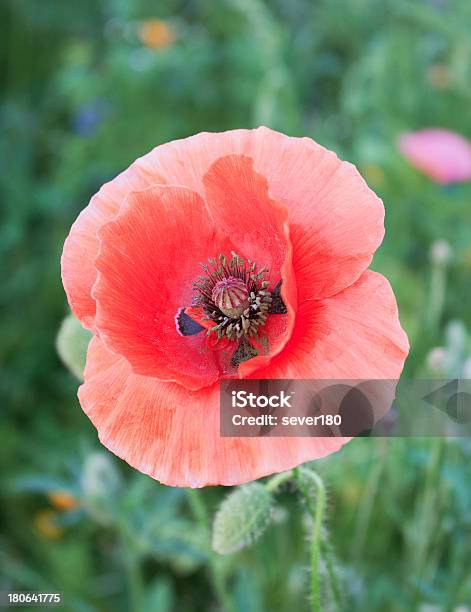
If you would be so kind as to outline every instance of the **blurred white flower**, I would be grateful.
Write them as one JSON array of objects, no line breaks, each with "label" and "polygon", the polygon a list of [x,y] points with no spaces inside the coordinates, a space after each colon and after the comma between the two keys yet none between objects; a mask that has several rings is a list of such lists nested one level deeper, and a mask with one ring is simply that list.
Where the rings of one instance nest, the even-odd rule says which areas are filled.
[{"label": "blurred white flower", "polygon": [[447,366],[447,350],[443,347],[434,347],[428,354],[426,360],[427,367],[434,373],[443,373]]},{"label": "blurred white flower", "polygon": [[446,241],[441,239],[434,242],[431,247],[430,251],[430,255],[432,262],[440,265],[444,265],[448,263],[451,257],[452,251],[450,244]]}]

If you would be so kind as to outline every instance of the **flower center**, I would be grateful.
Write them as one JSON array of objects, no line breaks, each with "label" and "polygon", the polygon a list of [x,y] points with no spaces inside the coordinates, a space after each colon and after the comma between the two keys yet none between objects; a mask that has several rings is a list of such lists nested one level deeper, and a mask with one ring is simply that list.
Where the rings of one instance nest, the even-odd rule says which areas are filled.
[{"label": "flower center", "polygon": [[249,293],[245,282],[239,278],[230,276],[217,282],[212,291],[212,301],[221,311],[224,314],[231,318],[236,318],[240,317],[249,305]]},{"label": "flower center", "polygon": [[226,337],[231,340],[238,340],[244,337],[257,336],[260,328],[265,324],[272,301],[271,292],[267,290],[270,282],[264,279],[267,272],[267,268],[257,269],[257,264],[249,259],[247,264],[240,256],[233,252],[230,261],[222,254],[217,258],[208,260],[208,264],[201,264],[206,275],[197,278],[194,284],[196,294],[192,305],[202,307],[207,318],[215,323],[207,333],[216,333],[218,338]]}]

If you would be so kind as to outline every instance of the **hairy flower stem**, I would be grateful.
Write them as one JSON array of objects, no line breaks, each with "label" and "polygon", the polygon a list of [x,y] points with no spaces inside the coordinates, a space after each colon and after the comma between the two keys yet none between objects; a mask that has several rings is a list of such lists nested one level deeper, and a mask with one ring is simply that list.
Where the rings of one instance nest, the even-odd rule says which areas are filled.
[{"label": "hairy flower stem", "polygon": [[193,516],[204,532],[207,545],[209,572],[210,581],[214,591],[224,612],[233,612],[234,608],[231,596],[228,592],[218,556],[214,552],[211,547],[210,540],[210,523],[208,513],[203,501],[202,496],[200,491],[196,489],[186,489],[187,497]]},{"label": "hairy flower stem", "polygon": [[[321,550],[321,536],[324,513],[326,505],[326,492],[324,484],[322,480],[317,473],[305,467],[295,468],[295,475],[300,491],[304,495],[308,507],[313,517],[313,523],[311,537],[310,559],[311,563],[311,606],[312,612],[321,612],[321,607],[320,580],[319,581]],[[331,568],[333,571],[333,565],[330,559]],[[335,586],[332,589],[335,594]]]},{"label": "hairy flower stem", "polygon": [[276,492],[279,487],[286,482],[292,479],[294,472],[291,470],[277,474],[270,479],[266,484],[266,489],[272,493]]},{"label": "hairy flower stem", "polygon": [[343,599],[337,574],[334,563],[334,556],[330,544],[326,538],[322,538],[321,541],[321,553],[326,565],[327,573],[333,598],[337,609],[339,610],[343,609]]}]

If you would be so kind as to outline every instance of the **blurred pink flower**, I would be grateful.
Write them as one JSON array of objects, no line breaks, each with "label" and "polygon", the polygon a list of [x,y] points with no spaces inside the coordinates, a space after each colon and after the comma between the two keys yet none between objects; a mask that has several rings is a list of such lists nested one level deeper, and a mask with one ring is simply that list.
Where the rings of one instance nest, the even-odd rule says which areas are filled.
[{"label": "blurred pink flower", "polygon": [[411,164],[437,183],[447,184],[465,181],[471,179],[471,143],[461,135],[445,129],[437,128],[433,128],[415,132],[405,133],[399,137],[398,146],[401,153]]}]

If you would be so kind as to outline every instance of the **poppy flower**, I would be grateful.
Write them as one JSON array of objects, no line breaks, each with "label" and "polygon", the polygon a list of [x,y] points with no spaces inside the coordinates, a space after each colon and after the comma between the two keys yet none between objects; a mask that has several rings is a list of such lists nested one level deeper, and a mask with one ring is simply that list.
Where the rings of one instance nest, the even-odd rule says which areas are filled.
[{"label": "poppy flower", "polygon": [[467,181],[471,178],[471,143],[459,134],[442,128],[432,128],[415,132],[405,133],[399,137],[398,146],[401,153],[412,165],[434,181],[440,184],[449,184]]},{"label": "poppy flower", "polygon": [[292,138],[263,127],[256,129],[202,134],[158,146],[100,189],[75,222],[66,241],[62,258],[62,278],[71,308],[80,321],[93,332],[78,400],[97,429],[103,444],[134,467],[168,485],[197,487],[212,484],[235,485],[333,453],[347,441],[343,438],[221,438],[218,406],[220,378],[393,379],[400,375],[408,349],[407,337],[400,326],[395,298],[387,279],[367,269],[384,235],[382,202],[368,187],[353,165],[339,160],[336,155],[308,138]]}]

